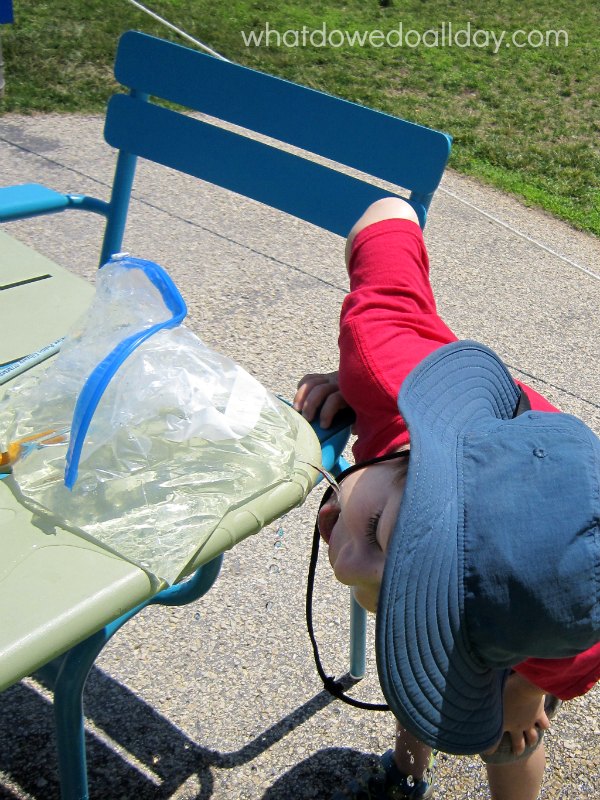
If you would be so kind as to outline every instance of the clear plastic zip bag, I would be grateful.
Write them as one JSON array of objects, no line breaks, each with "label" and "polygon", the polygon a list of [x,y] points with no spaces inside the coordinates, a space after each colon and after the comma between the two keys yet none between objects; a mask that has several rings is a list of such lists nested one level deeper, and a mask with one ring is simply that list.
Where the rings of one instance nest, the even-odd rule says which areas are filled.
[{"label": "clear plastic zip bag", "polygon": [[151,262],[117,256],[99,271],[95,300],[65,340],[57,357],[42,371],[15,378],[0,405],[0,433],[5,461],[12,462],[12,485],[26,506],[94,539],[170,583],[175,581],[227,512],[292,476],[298,423],[294,413],[233,361],[213,351],[180,323],[187,312],[182,297],[164,270]]}]

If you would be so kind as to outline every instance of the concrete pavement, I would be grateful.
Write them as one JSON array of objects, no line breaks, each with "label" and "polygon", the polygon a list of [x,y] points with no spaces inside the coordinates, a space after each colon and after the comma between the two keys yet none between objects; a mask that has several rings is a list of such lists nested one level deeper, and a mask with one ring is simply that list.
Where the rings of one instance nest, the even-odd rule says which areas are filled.
[{"label": "concrete pavement", "polygon": [[[393,742],[393,724],[388,715],[351,709],[323,694],[314,668],[304,621],[304,589],[314,516],[319,490],[305,505],[282,520],[283,538],[274,524],[228,553],[217,585],[202,601],[182,608],[149,608],[129,623],[109,644],[93,669],[86,690],[91,798],[234,800],[323,800]],[[347,288],[342,240],[272,210],[168,170],[141,163],[124,248],[131,253],[158,262],[169,271],[190,306],[187,324],[211,346],[235,359],[272,390],[290,398],[302,373],[336,368],[337,313]],[[492,346],[520,377],[564,410],[579,415],[600,434],[599,354],[600,242],[506,196],[448,172],[432,206],[426,234],[439,310],[459,336],[478,339]],[[107,199],[115,155],[103,141],[101,117],[8,115],[0,119],[0,163],[3,184],[40,181],[58,190],[85,192]],[[0,799],[58,797],[50,704],[44,688],[29,679],[0,696]],[[564,708],[548,735],[549,764],[542,799],[600,798],[600,688]],[[102,227],[100,218],[73,212],[7,225],[5,231],[92,281]],[[316,622],[326,668],[339,675],[347,670],[348,597],[322,564],[316,590]],[[479,759],[442,757],[438,771],[439,798],[487,798],[485,774]],[[371,630],[367,678],[354,691],[364,699],[379,699]]]}]

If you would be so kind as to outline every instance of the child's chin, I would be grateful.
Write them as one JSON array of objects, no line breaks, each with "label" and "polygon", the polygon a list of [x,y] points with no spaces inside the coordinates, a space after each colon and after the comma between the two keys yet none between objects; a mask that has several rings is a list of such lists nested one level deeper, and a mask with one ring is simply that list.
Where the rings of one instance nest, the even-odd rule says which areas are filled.
[{"label": "child's chin", "polygon": [[352,590],[353,595],[358,604],[369,613],[376,613],[377,607],[377,595],[371,590],[354,586]]}]

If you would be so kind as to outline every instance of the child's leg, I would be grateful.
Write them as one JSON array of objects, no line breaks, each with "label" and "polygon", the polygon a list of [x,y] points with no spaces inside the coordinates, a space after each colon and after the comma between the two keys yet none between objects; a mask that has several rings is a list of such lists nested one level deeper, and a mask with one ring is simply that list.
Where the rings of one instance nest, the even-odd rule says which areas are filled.
[{"label": "child's leg", "polygon": [[536,800],[539,795],[545,767],[545,753],[543,741],[528,758],[501,764],[486,764],[488,779],[492,800]]},{"label": "child's leg", "polygon": [[396,731],[396,743],[394,753],[394,760],[399,771],[407,775],[412,775],[415,781],[422,779],[430,762],[432,748],[426,745],[416,738],[397,722]]},{"label": "child's leg", "polygon": [[402,199],[397,197],[389,197],[377,201],[370,205],[355,224],[349,234],[346,245],[346,263],[348,263],[351,251],[352,243],[357,234],[364,228],[376,222],[391,219],[407,219],[419,224],[417,215],[411,205]]}]

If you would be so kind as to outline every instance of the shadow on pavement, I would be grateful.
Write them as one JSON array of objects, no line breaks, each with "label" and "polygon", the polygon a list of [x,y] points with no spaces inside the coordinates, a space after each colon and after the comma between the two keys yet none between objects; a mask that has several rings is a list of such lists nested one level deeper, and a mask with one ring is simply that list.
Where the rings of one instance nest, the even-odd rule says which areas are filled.
[{"label": "shadow on pavement", "polygon": [[[264,731],[237,751],[221,752],[199,745],[126,687],[110,678],[98,668],[93,668],[88,679],[84,699],[86,719],[94,728],[86,737],[90,799],[158,800],[171,797],[192,775],[200,788],[195,800],[207,800],[213,796],[214,784],[211,768],[234,769],[253,760],[334,700],[326,691],[321,692]],[[14,783],[32,797],[42,800],[59,797],[60,789],[58,778],[52,705],[30,685],[22,683],[4,691],[0,711],[0,768],[9,783]],[[264,795],[264,800],[318,798],[325,800],[346,778],[365,768],[369,757],[345,748],[333,748],[319,752],[302,762],[278,779]],[[11,800],[18,797],[6,783],[0,786],[0,799]]]},{"label": "shadow on pavement", "polygon": [[354,750],[343,748],[328,748],[318,752],[294,766],[291,770],[276,781],[262,796],[261,800],[320,800],[328,800],[335,791],[340,789],[354,777],[367,771],[375,766],[377,757],[366,755]]}]

